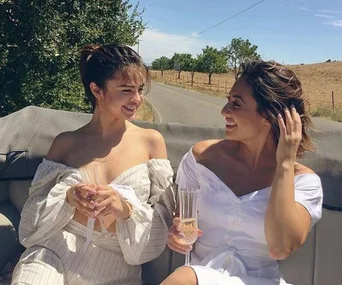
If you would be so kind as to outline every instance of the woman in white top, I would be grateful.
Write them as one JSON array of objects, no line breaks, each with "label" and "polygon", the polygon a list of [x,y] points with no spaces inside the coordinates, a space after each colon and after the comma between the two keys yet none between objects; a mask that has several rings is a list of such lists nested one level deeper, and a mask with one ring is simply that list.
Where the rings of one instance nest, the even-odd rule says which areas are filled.
[{"label": "woman in white top", "polygon": [[[82,79],[86,94],[94,109],[91,121],[84,126],[74,131],[62,133],[55,138],[46,159],[39,165],[30,189],[30,195],[22,211],[19,232],[20,242],[27,248],[16,267],[13,276],[12,284],[70,284],[90,285],[99,284],[141,284],[141,264],[149,261],[160,255],[166,246],[168,229],[172,223],[172,214],[174,210],[174,196],[172,188],[173,171],[167,158],[165,143],[161,134],[154,130],[140,128],[128,121],[135,118],[136,113],[144,98],[144,91],[150,82],[149,71],[138,54],[129,47],[111,44],[100,46],[88,45],[82,50],[80,66]],[[80,167],[98,167],[99,185],[83,184]],[[89,231],[87,223],[95,218],[94,231],[90,244],[87,239]],[[101,234],[103,225],[111,236]]]},{"label": "woman in white top", "polygon": [[[321,218],[322,204],[322,188],[320,179],[312,170],[295,160],[314,148],[308,133],[310,122],[302,92],[301,83],[293,72],[286,67],[272,61],[268,62],[257,60],[243,66],[243,72],[230,91],[227,103],[222,110],[226,123],[226,139],[201,141],[194,146],[183,158],[180,164],[176,181],[180,188],[200,188],[198,216],[199,238],[193,246],[191,265],[179,268],[164,281],[163,285],[195,284],[204,285],[266,285],[287,284],[279,270],[277,260],[285,259],[304,243],[311,228]],[[179,218],[175,218],[173,227],[169,231],[168,247],[185,255],[192,247],[182,243]]]}]

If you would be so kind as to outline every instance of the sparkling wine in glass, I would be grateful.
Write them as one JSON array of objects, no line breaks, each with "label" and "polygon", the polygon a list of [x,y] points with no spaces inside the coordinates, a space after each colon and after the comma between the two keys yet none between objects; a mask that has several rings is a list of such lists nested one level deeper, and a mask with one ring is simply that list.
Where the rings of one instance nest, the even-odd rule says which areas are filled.
[{"label": "sparkling wine in glass", "polygon": [[[180,188],[178,191],[179,198],[180,216],[180,230],[183,235],[182,240],[186,245],[192,245],[196,241],[198,236],[197,217],[197,204],[199,189],[194,189],[190,188],[184,189]],[[190,265],[190,251],[185,256],[185,265]]]}]

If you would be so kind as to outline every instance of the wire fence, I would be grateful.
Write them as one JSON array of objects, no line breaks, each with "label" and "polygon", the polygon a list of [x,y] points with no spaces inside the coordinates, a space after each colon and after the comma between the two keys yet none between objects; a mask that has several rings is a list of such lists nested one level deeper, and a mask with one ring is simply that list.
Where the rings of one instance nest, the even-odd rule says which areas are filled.
[{"label": "wire fence", "polygon": [[[192,73],[183,71],[179,73],[175,70],[167,70],[163,71],[151,70],[152,78],[162,82],[178,86],[182,86],[188,88],[200,91],[205,91],[217,96],[223,97],[227,95],[235,82],[235,78],[233,73],[219,74],[212,74],[209,85],[209,78],[208,74],[200,73],[196,72]],[[329,91],[332,86],[327,85],[323,88],[319,90],[315,90],[315,88],[311,88],[312,82],[303,82],[304,95],[305,95],[310,104],[310,108],[314,114],[324,112],[329,118],[331,113],[337,112],[342,113],[342,97],[338,95],[336,91]]]},{"label": "wire fence", "polygon": [[223,95],[228,93],[235,81],[233,75],[229,78],[227,78],[227,75],[214,74],[211,76],[210,85],[209,82],[209,75],[201,73],[181,72],[179,75],[177,71],[170,70],[161,72],[162,71],[158,71],[152,70],[151,73],[152,77],[160,81],[176,84],[183,85],[191,88],[215,92]]}]

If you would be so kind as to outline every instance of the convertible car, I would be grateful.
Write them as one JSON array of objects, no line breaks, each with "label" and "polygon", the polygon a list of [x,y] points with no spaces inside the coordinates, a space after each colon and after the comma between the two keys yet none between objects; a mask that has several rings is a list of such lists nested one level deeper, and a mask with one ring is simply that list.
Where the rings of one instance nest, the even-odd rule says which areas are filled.
[{"label": "convertible car", "polygon": [[[20,212],[28,196],[29,187],[38,165],[46,154],[55,136],[64,131],[76,129],[90,120],[90,114],[68,112],[30,106],[7,116],[0,118],[0,272],[10,271],[10,266],[24,249],[19,243],[17,231],[20,218]],[[337,285],[342,284],[342,131],[332,131],[318,132],[312,131],[312,135],[316,143],[316,152],[308,154],[303,158],[302,162],[310,167],[321,177],[324,191],[323,217],[311,231],[305,244],[280,264],[285,280],[296,285]],[[176,174],[176,171],[181,158],[195,142],[204,139],[224,136],[224,129],[209,127],[195,127],[176,123],[163,124],[134,121],[139,126],[156,129],[162,133],[167,144],[169,158]],[[144,284],[154,285],[159,283],[176,268],[184,263],[182,255],[175,253],[166,248],[160,257],[153,261],[143,265],[143,278]],[[7,284],[11,281],[1,276],[0,284]]]}]

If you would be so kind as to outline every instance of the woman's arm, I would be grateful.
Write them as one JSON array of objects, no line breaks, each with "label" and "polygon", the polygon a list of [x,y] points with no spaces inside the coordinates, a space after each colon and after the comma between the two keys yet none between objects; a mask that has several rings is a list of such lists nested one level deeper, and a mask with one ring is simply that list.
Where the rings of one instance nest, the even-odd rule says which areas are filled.
[{"label": "woman's arm", "polygon": [[132,211],[129,219],[118,219],[116,223],[116,232],[125,260],[128,264],[135,265],[141,264],[149,261],[159,256],[163,251],[166,245],[168,228],[171,226],[171,221],[175,206],[175,201],[172,178],[173,174],[171,167],[166,165],[166,161],[161,160],[157,161],[149,161],[151,186],[151,193],[148,201],[139,201],[133,197],[127,197],[127,201],[132,205]]},{"label": "woman's arm", "polygon": [[[47,239],[55,234],[69,222],[73,218],[77,205],[74,206],[68,202],[68,194],[79,182],[78,178],[76,173],[65,165],[57,162],[61,161],[61,154],[65,146],[63,135],[59,135],[54,141],[47,156],[47,159],[40,164],[36,172],[30,188],[30,195],[25,204],[21,213],[21,219],[19,227],[19,240],[25,247],[29,247],[39,243]],[[69,195],[75,203],[80,201],[73,195]],[[80,207],[83,208],[82,204]]]},{"label": "woman's arm", "polygon": [[294,163],[289,161],[277,166],[274,179],[272,186],[272,190],[266,214],[265,225],[266,238],[269,248],[269,252],[271,257],[279,260],[287,258],[290,254],[304,243],[310,229],[311,219],[310,215],[305,207],[299,203],[295,201],[294,176]]},{"label": "woman's arm", "polygon": [[301,133],[302,127],[300,117],[294,108],[291,108],[291,114],[289,110],[285,110],[286,122],[286,126],[280,114],[278,120],[280,128],[280,136],[276,155],[277,159],[277,165],[272,185],[272,190],[265,218],[265,231],[267,243],[268,243],[270,256],[276,259],[284,259],[304,243],[310,229],[311,219],[309,212],[304,206],[295,200],[295,187],[294,183],[295,169],[295,163],[298,147],[301,140]]},{"label": "woman's arm", "polygon": [[151,184],[150,193],[150,198],[146,201],[138,201],[132,197],[126,201],[131,205],[131,215],[126,219],[119,219],[116,223],[116,231],[125,260],[128,264],[135,265],[141,264],[157,258],[164,251],[167,241],[167,232],[172,222],[172,218],[175,208],[175,196],[173,186],[173,171],[169,162],[165,160],[167,156],[165,143],[161,134],[153,130],[146,130],[147,140],[147,147],[149,151],[149,156],[151,160],[148,163]]},{"label": "woman's arm", "polygon": [[39,171],[44,172],[44,176],[34,182],[31,187],[32,193],[27,200],[21,212],[21,218],[19,226],[19,240],[26,248],[37,244],[47,239],[55,234],[69,222],[73,217],[76,209],[70,205],[66,200],[66,192],[72,185],[67,183],[72,181],[76,178],[70,176],[68,182],[56,183],[58,177],[63,170],[58,168],[54,165],[51,165],[50,162],[43,162],[39,167],[36,175],[40,175]]}]

